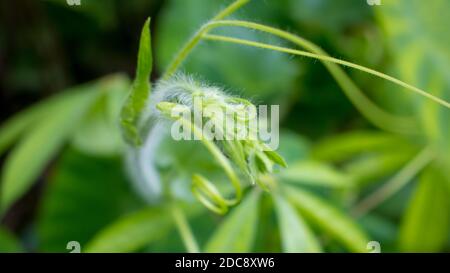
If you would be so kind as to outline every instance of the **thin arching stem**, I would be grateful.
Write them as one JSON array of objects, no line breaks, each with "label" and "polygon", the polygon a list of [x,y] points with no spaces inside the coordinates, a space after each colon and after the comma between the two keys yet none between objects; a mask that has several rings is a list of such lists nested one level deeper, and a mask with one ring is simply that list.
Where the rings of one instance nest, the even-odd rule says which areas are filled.
[{"label": "thin arching stem", "polygon": [[398,85],[406,88],[432,100],[450,109],[450,103],[447,102],[422,90],[397,79],[393,77],[372,69],[363,66],[339,59],[324,55],[315,54],[305,51],[288,48],[257,42],[236,38],[219,35],[204,34],[203,38],[207,40],[220,41],[244,45],[277,51],[286,53],[296,55],[312,58],[327,62],[334,63],[344,66],[356,69],[392,82]]},{"label": "thin arching stem", "polygon": [[[206,33],[210,28],[208,22],[196,32],[192,37],[181,49],[169,65],[162,77],[162,79],[167,79],[174,74],[183,61],[185,60],[194,47],[198,44],[202,37],[202,35]],[[250,1],[251,0],[237,0],[220,12],[214,17],[212,18],[210,22],[215,22],[213,21],[221,20],[230,15],[237,10]]]},{"label": "thin arching stem", "polygon": [[[449,108],[448,103],[422,90],[383,73],[352,63],[330,57],[320,47],[309,41],[298,36],[282,30],[259,24],[250,22],[234,20],[217,20],[217,15],[215,19],[204,25],[183,48],[171,64],[162,78],[168,78],[176,71],[183,61],[200,41],[205,37],[210,30],[218,27],[227,26],[243,27],[268,33],[279,37],[289,41],[308,50],[312,53],[309,57],[321,57],[320,59],[355,106],[367,119],[380,128],[391,131],[405,133],[415,133],[417,127],[415,121],[410,118],[400,117],[389,113],[380,108],[369,99],[364,94],[358,87],[337,64],[343,65],[366,72],[389,81],[420,94],[441,104]],[[292,51],[287,53],[296,54]],[[275,48],[265,48],[275,50]]]}]

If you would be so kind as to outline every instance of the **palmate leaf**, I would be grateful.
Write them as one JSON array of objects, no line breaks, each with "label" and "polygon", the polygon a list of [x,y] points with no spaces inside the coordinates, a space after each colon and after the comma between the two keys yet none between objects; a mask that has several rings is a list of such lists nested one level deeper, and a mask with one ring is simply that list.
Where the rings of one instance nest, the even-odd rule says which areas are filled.
[{"label": "palmate leaf", "polygon": [[65,92],[60,94],[43,101],[35,105],[30,107],[22,112],[14,116],[3,124],[0,128],[0,155],[9,147],[17,141],[25,131],[34,125],[35,122],[40,120],[46,114],[50,113],[64,101],[69,99],[73,94],[69,92]]},{"label": "palmate leaf", "polygon": [[122,160],[116,157],[111,158],[86,155],[70,147],[62,155],[56,164],[54,173],[49,178],[49,182],[42,197],[36,224],[37,228],[38,250],[44,252],[68,252],[66,246],[69,241],[76,241],[80,243],[82,252],[90,239],[103,228],[131,210],[142,205],[131,190],[122,169]]},{"label": "palmate leaf", "polygon": [[287,187],[286,194],[291,204],[298,208],[303,216],[311,223],[312,223],[327,234],[331,236],[348,248],[350,251],[357,252],[366,252],[366,246],[369,241],[366,235],[351,218],[347,216],[330,204],[323,200],[305,191],[292,187]]},{"label": "palmate leaf", "polygon": [[172,220],[170,217],[170,211],[164,208],[147,208],[122,218],[97,234],[86,247],[85,252],[131,252],[136,251],[159,239],[171,230]]},{"label": "palmate leaf", "polygon": [[278,220],[280,228],[282,245],[283,252],[292,253],[315,252],[321,252],[321,247],[315,236],[300,215],[290,203],[282,196],[276,195],[274,198]]},{"label": "palmate leaf", "polygon": [[447,184],[446,178],[435,167],[428,167],[420,177],[419,184],[412,197],[400,228],[400,250],[407,252],[436,252],[441,251],[446,244],[448,239],[450,226],[450,204],[449,197],[450,193]]},{"label": "palmate leaf", "polygon": [[124,139],[131,145],[138,146],[142,144],[142,141],[139,130],[139,123],[146,104],[151,91],[151,85],[149,79],[152,69],[153,62],[152,59],[151,40],[150,27],[150,18],[148,18],[143,27],[140,40],[137,65],[136,76],[129,95],[125,103],[122,108],[121,115],[121,126]]},{"label": "palmate leaf", "polygon": [[30,187],[47,163],[57,152],[68,138],[74,131],[81,120],[84,114],[95,99],[97,95],[90,87],[63,101],[56,106],[53,110],[40,117],[40,120],[34,122],[31,128],[27,128],[27,133],[11,153],[7,159],[3,168],[2,176],[0,208],[0,213],[6,211],[8,207],[20,197]]},{"label": "palmate leaf", "polygon": [[[90,107],[103,93],[108,91],[112,86],[124,84],[125,78],[120,75],[111,75],[96,81],[72,88],[55,97],[49,99],[12,118],[10,122],[7,122],[0,133],[0,142],[4,140],[3,144],[10,145],[15,141],[19,141],[6,160],[2,170],[0,196],[0,214],[6,212],[7,208],[25,193],[47,165],[48,161],[53,158],[62,146],[78,128]],[[8,133],[10,128],[14,133]]]},{"label": "palmate leaf", "polygon": [[226,217],[221,224],[216,230],[208,242],[205,247],[205,251],[214,253],[221,252],[237,252],[239,253],[252,251],[251,250],[256,234],[258,211],[258,206],[260,195],[257,191],[252,191],[245,199],[245,200],[230,213]]},{"label": "palmate leaf", "polygon": [[286,169],[281,171],[279,175],[280,177],[288,182],[308,185],[328,187],[335,188],[348,188],[353,186],[353,179],[351,176],[341,172],[331,166],[326,164],[313,161],[301,161],[291,165]]}]

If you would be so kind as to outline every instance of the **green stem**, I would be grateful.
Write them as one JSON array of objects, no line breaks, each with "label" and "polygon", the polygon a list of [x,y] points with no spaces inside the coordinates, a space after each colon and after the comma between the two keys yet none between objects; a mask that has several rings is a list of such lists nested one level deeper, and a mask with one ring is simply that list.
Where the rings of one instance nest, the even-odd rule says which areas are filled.
[{"label": "green stem", "polygon": [[356,205],[354,211],[353,209],[353,214],[357,216],[361,216],[377,206],[382,203],[396,193],[406,185],[410,181],[425,167],[433,160],[435,156],[435,152],[431,146],[424,149],[414,158],[389,181],[373,193],[364,199]]},{"label": "green stem", "polygon": [[204,34],[203,38],[207,40],[220,41],[244,45],[262,48],[286,53],[296,55],[303,56],[327,62],[339,64],[348,67],[365,72],[394,83],[398,85],[408,89],[436,102],[450,109],[450,103],[447,102],[424,91],[406,83],[393,77],[369,68],[363,66],[339,59],[334,58],[329,56],[316,54],[305,51],[282,47],[258,42],[224,36],[216,35]]},{"label": "green stem", "polygon": [[208,27],[209,23],[222,19],[228,16],[247,3],[251,0],[237,0],[220,12],[214,17],[212,18],[210,22],[201,27],[194,35],[181,49],[170,64],[165,72],[162,77],[162,79],[167,79],[171,77],[193,49],[200,41],[202,37],[202,35],[206,33],[211,27]]},{"label": "green stem", "polygon": [[[323,60],[324,65],[339,85],[350,100],[361,113],[370,121],[375,125],[383,129],[396,132],[405,133],[415,132],[417,127],[413,119],[395,116],[385,111],[372,102],[347,75],[339,66],[334,63],[330,63],[329,61]],[[235,20],[223,20],[208,23],[208,28],[212,28],[228,26],[241,27],[264,32],[278,37],[293,43],[308,50],[312,53],[323,56],[330,56],[318,46],[311,42],[303,38],[285,31],[275,28],[251,22]],[[402,86],[411,89],[412,86],[403,83]],[[365,71],[367,68],[361,66],[355,69],[364,68]],[[383,73],[377,72],[379,77]],[[395,80],[397,84],[402,81]],[[390,77],[391,80],[395,78]]]},{"label": "green stem", "polygon": [[183,212],[178,206],[174,205],[172,205],[171,209],[172,215],[176,224],[178,230],[184,243],[186,248],[189,253],[200,253],[200,250],[197,242],[190,228],[187,220]]}]

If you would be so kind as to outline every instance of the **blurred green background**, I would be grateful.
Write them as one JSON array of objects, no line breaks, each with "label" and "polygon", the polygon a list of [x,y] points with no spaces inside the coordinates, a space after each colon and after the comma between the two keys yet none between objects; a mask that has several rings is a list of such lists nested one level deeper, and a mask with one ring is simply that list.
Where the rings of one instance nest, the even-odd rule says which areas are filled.
[{"label": "blurred green background", "polygon": [[[222,0],[81,0],[81,6],[71,6],[64,0],[19,0],[0,2],[0,124],[1,183],[0,200],[0,252],[70,252],[66,248],[68,241],[79,241],[83,250],[98,252],[123,252],[186,251],[164,202],[148,204],[132,186],[124,162],[127,148],[121,139],[117,123],[118,113],[134,76],[140,31],[145,19],[150,16],[154,66],[151,79],[155,82],[181,46],[202,24],[232,1]],[[384,132],[368,122],[346,96],[329,72],[319,61],[253,48],[203,41],[182,66],[183,71],[220,86],[257,104],[280,104],[282,130],[280,151],[290,166],[276,174],[279,183],[298,190],[297,195],[289,197],[266,193],[254,198],[249,190],[248,197],[225,217],[220,217],[204,209],[187,193],[181,193],[180,205],[186,213],[193,232],[202,250],[233,252],[317,252],[371,251],[365,247],[370,240],[380,242],[382,252],[446,252],[450,250],[450,110],[385,81],[355,70],[345,69],[350,77],[372,101],[390,113],[408,117],[414,122],[413,130],[406,133]],[[334,57],[354,62],[394,76],[446,100],[450,100],[450,18],[436,15],[450,9],[448,0],[382,0],[381,6],[371,6],[364,0],[253,0],[230,18],[254,21],[292,32],[312,41]],[[163,178],[183,191],[189,188],[189,176],[196,167],[220,176],[220,172],[202,152],[184,143],[174,147],[169,142],[158,155],[157,164]],[[231,28],[219,29],[216,33],[288,46],[286,42],[255,31]],[[377,206],[359,214],[360,201],[378,194],[383,185],[394,185],[391,192],[381,192]]]}]

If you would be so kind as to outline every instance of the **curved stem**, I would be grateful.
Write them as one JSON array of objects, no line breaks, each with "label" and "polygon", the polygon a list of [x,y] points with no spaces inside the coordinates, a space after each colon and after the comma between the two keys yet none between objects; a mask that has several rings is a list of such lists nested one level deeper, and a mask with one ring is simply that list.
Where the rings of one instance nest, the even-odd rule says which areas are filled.
[{"label": "curved stem", "polygon": [[373,193],[364,199],[356,205],[354,211],[353,209],[353,214],[357,216],[361,216],[377,206],[396,193],[408,183],[415,176],[434,159],[435,153],[431,146],[424,149],[414,158],[390,180]]},{"label": "curved stem", "polygon": [[162,77],[162,79],[167,79],[174,74],[183,61],[185,60],[194,47],[198,44],[201,39],[202,35],[208,31],[211,28],[207,26],[214,21],[220,20],[228,16],[247,3],[251,0],[237,0],[220,12],[214,17],[212,18],[210,22],[206,24],[197,31],[194,35],[181,49],[169,65]]},{"label": "curved stem", "polygon": [[183,212],[179,207],[174,204],[171,207],[171,212],[178,230],[187,250],[190,253],[200,253],[200,250],[197,242],[190,228],[187,220]]},{"label": "curved stem", "polygon": [[417,125],[413,119],[409,118],[401,117],[388,113],[376,105],[368,98],[363,93],[337,64],[345,65],[371,74],[392,82],[403,87],[420,94],[449,108],[449,103],[433,96],[422,90],[383,73],[355,64],[330,57],[320,47],[309,41],[291,33],[271,27],[255,23],[235,20],[216,20],[221,17],[216,17],[214,21],[209,22],[202,27],[177,55],[167,70],[163,77],[165,79],[171,76],[178,68],[182,62],[205,35],[207,35],[208,31],[214,28],[224,26],[230,26],[243,27],[268,33],[279,37],[305,48],[317,56],[326,57],[321,59],[326,67],[358,110],[370,121],[375,125],[383,129],[395,132],[406,133],[412,133],[416,132]]},{"label": "curved stem", "polygon": [[[199,176],[194,176],[195,181],[194,186],[194,195],[206,206],[216,212],[221,213],[225,213],[228,207],[237,204],[242,198],[242,193],[241,184],[237,175],[233,169],[229,161],[215,144],[211,141],[202,136],[202,130],[193,123],[183,118],[180,118],[180,122],[187,126],[190,126],[193,134],[197,136],[224,170],[235,190],[235,197],[231,199],[227,199],[223,198],[213,184]],[[206,199],[207,196],[210,199]]]},{"label": "curved stem", "polygon": [[207,40],[220,41],[244,45],[262,48],[286,53],[296,55],[307,57],[324,61],[338,64],[368,73],[378,77],[392,82],[398,85],[406,88],[438,103],[450,109],[450,103],[447,102],[422,90],[397,79],[393,77],[372,69],[363,66],[339,59],[324,55],[315,54],[310,52],[277,46],[258,42],[218,35],[204,34],[203,38]]}]

